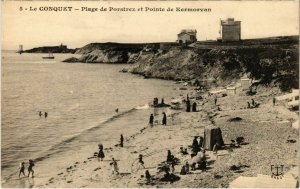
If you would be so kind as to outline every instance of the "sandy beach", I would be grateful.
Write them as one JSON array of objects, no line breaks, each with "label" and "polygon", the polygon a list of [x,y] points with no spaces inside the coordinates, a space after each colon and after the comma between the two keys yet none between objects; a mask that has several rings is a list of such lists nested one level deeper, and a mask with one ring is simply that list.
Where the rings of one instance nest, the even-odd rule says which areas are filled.
[{"label": "sandy beach", "polygon": [[[97,151],[97,141],[92,141],[84,150],[65,153],[50,162],[46,160],[43,164],[35,166],[36,178],[24,178],[19,187],[40,187],[44,188],[85,187],[91,188],[110,187],[205,187],[228,187],[230,182],[240,176],[255,176],[259,174],[271,175],[270,166],[274,164],[283,164],[285,172],[298,165],[298,131],[292,128],[290,124],[299,118],[296,113],[290,111],[282,104],[272,105],[273,94],[281,93],[274,89],[259,88],[256,96],[246,96],[244,91],[238,89],[237,94],[218,98],[217,106],[214,102],[214,98],[203,94],[203,100],[195,100],[195,92],[189,91],[191,101],[197,101],[198,112],[185,112],[185,110],[171,110],[167,108],[157,108],[155,118],[160,122],[153,127],[147,126],[148,116],[145,120],[145,125],[136,125],[129,129],[120,127],[106,130],[107,134],[111,136],[111,140],[103,142],[105,157],[101,162],[92,155]],[[204,128],[213,124],[221,128],[225,144],[229,144],[231,140],[241,137],[245,137],[245,144],[237,148],[222,150],[215,154],[210,151],[206,152],[208,169],[204,172],[197,170],[185,175],[180,175],[180,169],[186,162],[190,162],[191,145],[194,136],[203,136]],[[181,161],[175,167],[175,174],[181,178],[174,183],[161,181],[163,173],[158,173],[158,165],[166,160],[168,150]],[[112,174],[110,163],[112,156],[117,160],[120,174]],[[124,134],[124,147],[115,146],[119,140],[119,135],[114,134],[116,129]],[[138,154],[143,154],[146,169],[138,169]],[[49,176],[49,164],[65,167]],[[261,105],[257,108],[247,109],[247,104],[252,98]],[[147,169],[153,178],[150,184],[146,184],[144,175]],[[167,112],[167,126],[161,126],[162,111]],[[180,147],[188,148],[188,155],[181,155]],[[184,99],[187,91],[182,91],[182,95],[177,98]],[[297,141],[294,143],[287,143],[288,137]],[[239,170],[230,170],[234,164]],[[236,121],[229,120],[237,117],[242,118]]]}]

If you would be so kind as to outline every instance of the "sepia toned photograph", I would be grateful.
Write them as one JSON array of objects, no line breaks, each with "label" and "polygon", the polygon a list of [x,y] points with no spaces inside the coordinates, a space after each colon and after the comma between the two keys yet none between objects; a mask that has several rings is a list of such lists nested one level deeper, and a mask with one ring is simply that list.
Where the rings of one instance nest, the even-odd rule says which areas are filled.
[{"label": "sepia toned photograph", "polygon": [[299,188],[299,0],[280,1],[91,1],[1,1],[1,51],[1,188]]}]

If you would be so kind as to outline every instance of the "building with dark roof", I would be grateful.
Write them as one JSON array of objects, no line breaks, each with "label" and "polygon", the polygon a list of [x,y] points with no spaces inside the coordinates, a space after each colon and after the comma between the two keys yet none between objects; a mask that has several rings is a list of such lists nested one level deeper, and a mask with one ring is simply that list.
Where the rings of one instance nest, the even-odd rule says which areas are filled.
[{"label": "building with dark roof", "polygon": [[177,42],[180,44],[189,44],[193,43],[197,41],[197,32],[196,30],[188,29],[184,29],[186,30],[181,30],[181,32],[177,35],[178,37]]}]

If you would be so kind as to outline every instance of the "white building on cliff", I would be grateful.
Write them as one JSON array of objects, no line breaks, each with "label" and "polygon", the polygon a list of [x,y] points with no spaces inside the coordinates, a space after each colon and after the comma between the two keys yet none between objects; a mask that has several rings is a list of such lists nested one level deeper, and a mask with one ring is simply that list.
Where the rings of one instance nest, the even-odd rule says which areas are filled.
[{"label": "white building on cliff", "polygon": [[177,35],[178,37],[177,42],[180,44],[189,44],[193,43],[197,41],[197,30],[189,29],[183,29],[185,30],[181,30],[181,32]]}]

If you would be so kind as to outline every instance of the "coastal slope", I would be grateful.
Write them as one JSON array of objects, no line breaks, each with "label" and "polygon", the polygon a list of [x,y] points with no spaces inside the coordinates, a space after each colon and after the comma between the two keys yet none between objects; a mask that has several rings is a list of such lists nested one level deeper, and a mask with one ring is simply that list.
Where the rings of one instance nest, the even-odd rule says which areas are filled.
[{"label": "coastal slope", "polygon": [[227,85],[246,75],[250,78],[260,80],[260,83],[268,85],[272,83],[284,90],[288,90],[293,87],[297,88],[299,83],[298,42],[298,37],[287,37],[283,38],[275,38],[260,40],[251,40],[232,43],[220,43],[214,42],[200,43],[200,42],[188,47],[172,46],[157,53],[147,54],[140,53],[135,63],[124,71],[142,75],[148,78],[155,78],[175,80],[181,80],[190,81],[194,79],[202,81],[204,85],[219,86]]},{"label": "coastal slope", "polygon": [[82,54],[82,56],[78,59],[68,59],[64,61],[67,62],[73,62],[92,63],[127,63],[131,58],[131,56],[143,50],[143,48],[148,44],[132,44],[110,43],[91,43],[81,48],[76,51],[76,54]]},{"label": "coastal slope", "polygon": [[142,75],[146,78],[156,78],[172,80],[180,80],[189,81],[197,79],[205,85],[214,86],[222,86],[227,85],[245,76],[255,80],[259,80],[259,83],[267,85],[271,84],[280,87],[284,92],[293,88],[297,88],[299,81],[299,66],[298,59],[299,41],[298,36],[285,36],[283,37],[277,37],[258,39],[251,39],[233,42],[200,41],[185,47],[175,43],[122,44],[118,43],[91,43],[76,51],[77,54],[82,54],[81,58],[71,58],[64,61],[65,62],[100,63],[120,63],[131,64],[124,67],[123,71]]}]

